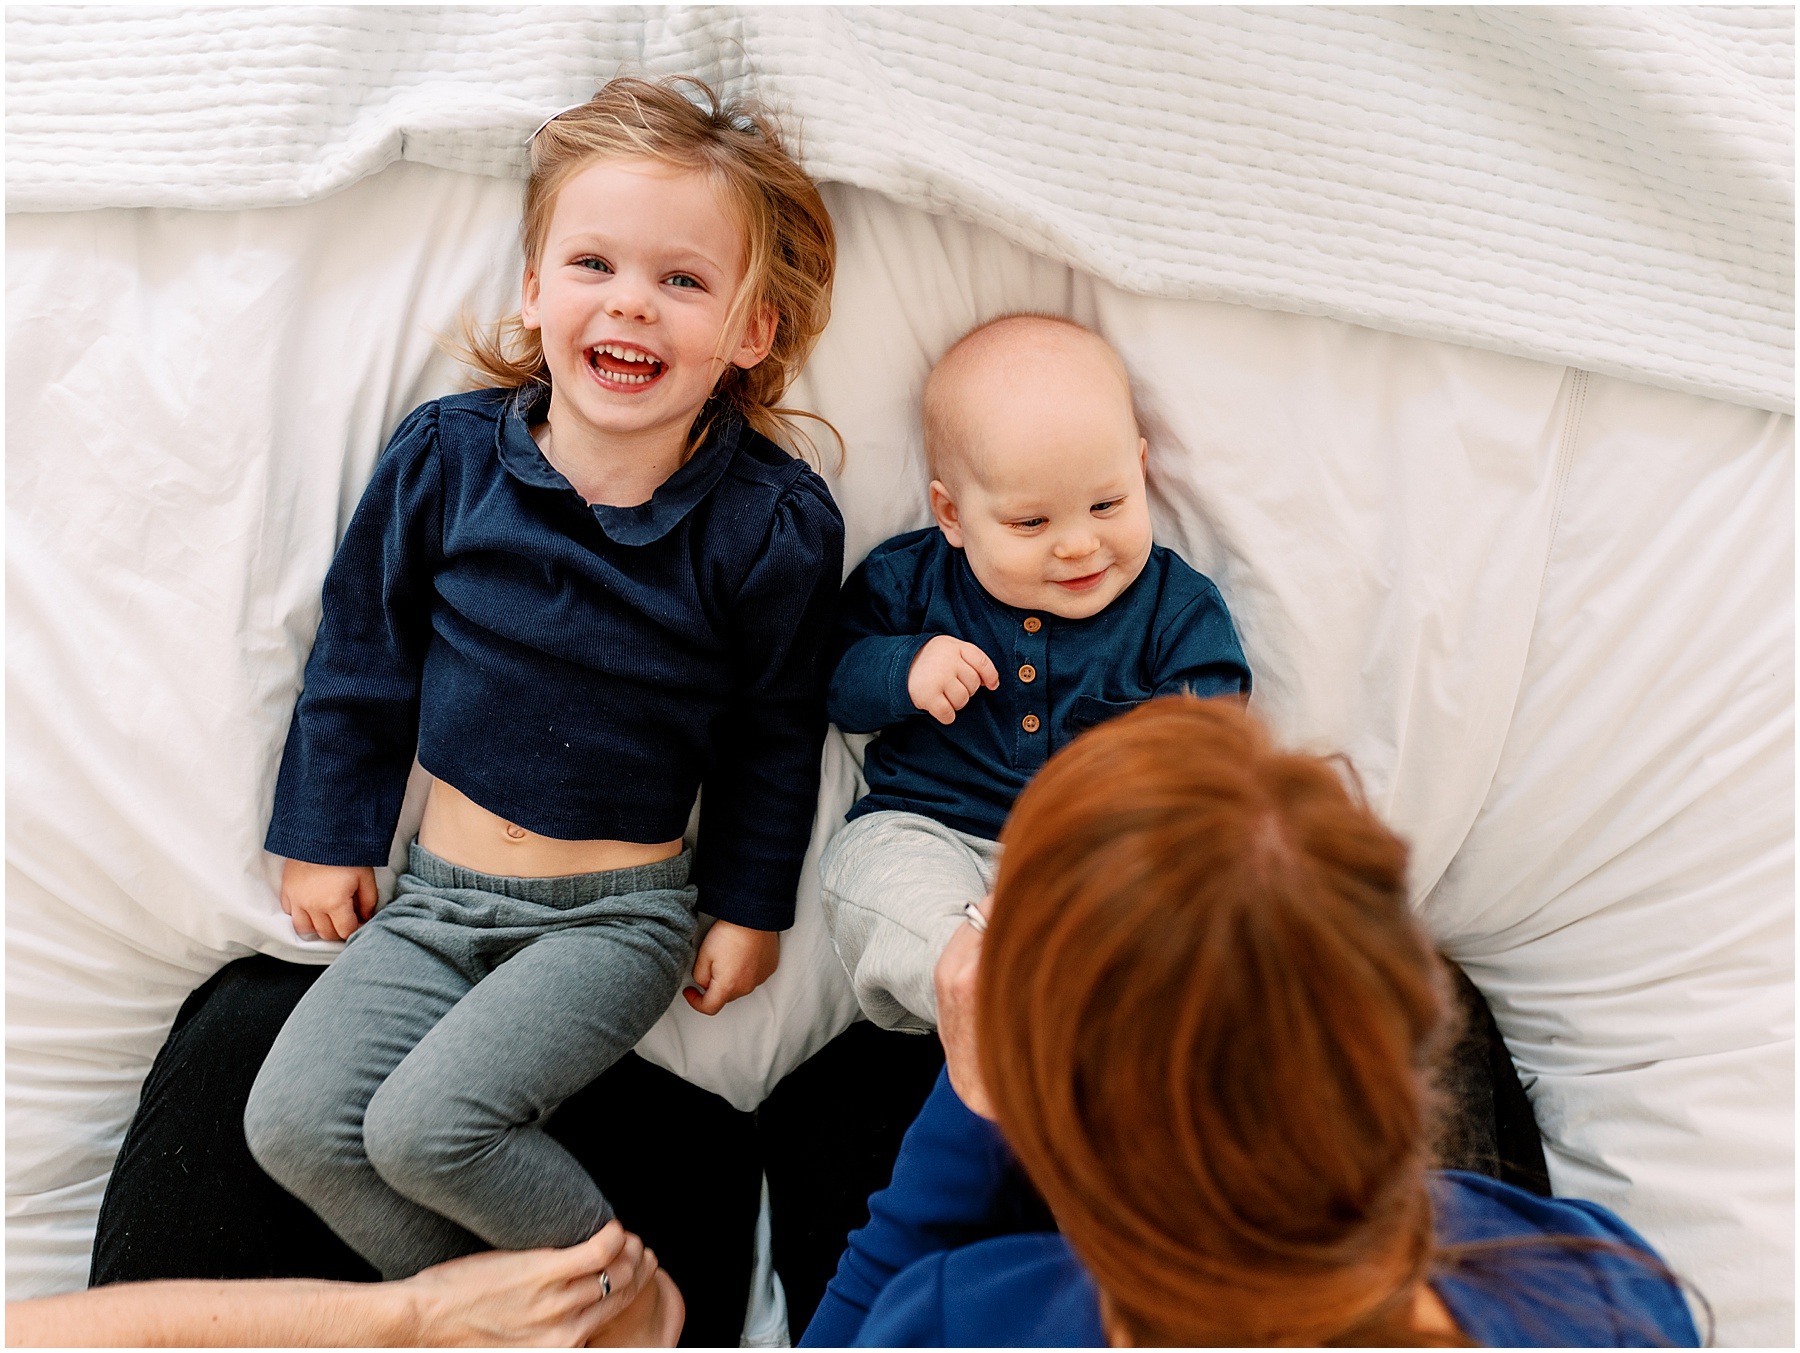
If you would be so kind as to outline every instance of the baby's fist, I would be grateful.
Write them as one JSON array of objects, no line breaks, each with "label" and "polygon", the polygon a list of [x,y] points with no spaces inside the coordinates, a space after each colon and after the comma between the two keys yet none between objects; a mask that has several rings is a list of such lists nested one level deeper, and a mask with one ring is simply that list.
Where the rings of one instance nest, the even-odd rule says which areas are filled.
[{"label": "baby's fist", "polygon": [[997,689],[999,682],[998,670],[985,652],[975,645],[947,635],[940,635],[931,639],[913,660],[908,679],[908,693],[915,706],[946,725],[953,722],[957,714],[981,688]]}]

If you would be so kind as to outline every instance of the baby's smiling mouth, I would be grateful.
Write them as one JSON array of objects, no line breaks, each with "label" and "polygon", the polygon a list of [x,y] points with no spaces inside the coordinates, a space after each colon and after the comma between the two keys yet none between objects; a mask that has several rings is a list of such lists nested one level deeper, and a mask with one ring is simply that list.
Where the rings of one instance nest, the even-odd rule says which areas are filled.
[{"label": "baby's smiling mouth", "polygon": [[666,369],[665,364],[651,353],[633,345],[608,342],[588,349],[586,355],[590,369],[601,384],[608,388],[620,390],[641,389],[653,383]]},{"label": "baby's smiling mouth", "polygon": [[1076,578],[1055,580],[1057,585],[1071,591],[1085,591],[1099,583],[1108,570],[1104,568],[1093,573]]}]

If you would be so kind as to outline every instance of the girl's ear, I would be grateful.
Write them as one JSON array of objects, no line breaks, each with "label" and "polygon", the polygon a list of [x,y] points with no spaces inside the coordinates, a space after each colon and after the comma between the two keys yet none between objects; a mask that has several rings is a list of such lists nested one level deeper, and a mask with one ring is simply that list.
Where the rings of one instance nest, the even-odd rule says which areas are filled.
[{"label": "girl's ear", "polygon": [[535,270],[529,269],[524,274],[521,291],[520,319],[522,327],[528,330],[535,330],[541,327],[537,312],[539,297],[539,279]]},{"label": "girl's ear", "polygon": [[754,367],[767,357],[772,347],[780,316],[773,306],[764,304],[752,311],[737,348],[731,359],[733,365],[747,370]]}]

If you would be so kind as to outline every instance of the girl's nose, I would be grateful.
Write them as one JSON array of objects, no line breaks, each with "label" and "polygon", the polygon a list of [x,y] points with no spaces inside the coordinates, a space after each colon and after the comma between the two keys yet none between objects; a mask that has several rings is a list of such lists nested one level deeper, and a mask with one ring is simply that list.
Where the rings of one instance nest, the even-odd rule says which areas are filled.
[{"label": "girl's nose", "polygon": [[609,314],[616,318],[631,320],[650,320],[654,318],[654,294],[652,288],[626,274],[622,274],[607,288],[606,307]]}]

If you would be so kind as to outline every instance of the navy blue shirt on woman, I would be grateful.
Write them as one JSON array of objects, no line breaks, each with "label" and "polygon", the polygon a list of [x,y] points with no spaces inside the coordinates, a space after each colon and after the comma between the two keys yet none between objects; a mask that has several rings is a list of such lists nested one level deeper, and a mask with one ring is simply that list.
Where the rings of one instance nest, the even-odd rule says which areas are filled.
[{"label": "navy blue shirt on woman", "polygon": [[815,810],[824,727],[824,646],[842,566],[843,521],[822,480],[809,467],[725,412],[689,460],[638,507],[590,506],[541,453],[529,430],[547,408],[548,391],[485,390],[427,402],[405,419],[379,460],[324,582],[323,613],[282,758],[266,849],[324,865],[385,864],[415,749],[422,767],[493,813],[545,837],[658,843],[680,838],[704,781],[695,877],[703,910],[723,920],[770,931],[791,926],[798,878]]},{"label": "navy blue shirt on woman", "polygon": [[[889,1187],[869,1198],[870,1223],[851,1234],[838,1269],[799,1346],[1105,1347],[1097,1288],[1066,1240],[1053,1230],[1020,1230],[1019,1220],[1041,1206],[994,1124],[964,1107],[945,1073],[904,1138]],[[1440,1258],[1429,1282],[1465,1336],[1484,1346],[1696,1346],[1699,1337],[1681,1295],[1643,1239],[1608,1209],[1586,1201],[1541,1198],[1484,1176],[1445,1170],[1429,1179]]]},{"label": "navy blue shirt on woman", "polygon": [[[973,835],[996,840],[1014,800],[1049,756],[1082,731],[1158,695],[1189,691],[1200,696],[1249,693],[1251,677],[1228,611],[1215,586],[1168,549],[1154,546],[1141,574],[1101,612],[1075,620],[1001,604],[981,587],[961,550],[950,546],[935,526],[893,538],[873,550],[847,581],[842,594],[827,712],[845,732],[881,732],[865,753],[864,773],[870,792],[850,809],[849,818],[884,809],[916,813]],[[999,689],[979,691],[948,726],[915,707],[906,689],[912,663],[927,642],[945,634],[980,647],[999,669]]]}]

